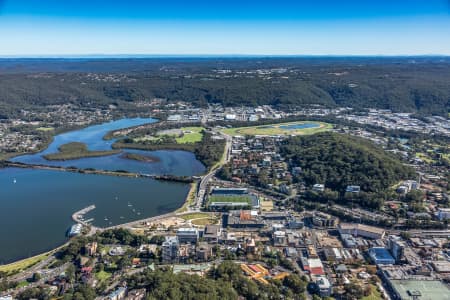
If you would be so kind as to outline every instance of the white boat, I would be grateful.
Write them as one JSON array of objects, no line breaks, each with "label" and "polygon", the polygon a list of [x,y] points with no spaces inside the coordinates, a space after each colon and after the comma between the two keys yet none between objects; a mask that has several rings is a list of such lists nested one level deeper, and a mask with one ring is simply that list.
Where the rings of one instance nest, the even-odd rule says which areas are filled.
[{"label": "white boat", "polygon": [[14,178],[13,181],[14,184],[18,181]]}]

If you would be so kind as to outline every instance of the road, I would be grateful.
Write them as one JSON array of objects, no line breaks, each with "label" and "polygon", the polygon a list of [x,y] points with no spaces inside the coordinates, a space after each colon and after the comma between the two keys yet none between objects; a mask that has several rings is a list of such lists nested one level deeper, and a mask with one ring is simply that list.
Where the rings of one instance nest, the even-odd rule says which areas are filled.
[{"label": "road", "polygon": [[[39,273],[42,277],[36,282],[31,283],[23,287],[19,288],[11,289],[0,293],[0,296],[12,295],[16,295],[28,289],[35,287],[42,286],[46,281],[59,275],[64,272],[70,263],[66,263],[54,269],[49,269],[39,270],[38,274]],[[42,267],[44,266],[39,263],[32,273],[31,269],[26,272],[20,273],[21,276],[15,277],[14,281],[24,281],[32,277],[33,273],[38,271],[38,265]],[[13,280],[8,279],[9,282]],[[55,258],[52,255],[51,258]]]},{"label": "road", "polygon": [[232,137],[223,133],[219,131],[214,130],[214,132],[223,136],[226,141],[224,149],[224,158],[214,167],[213,167],[209,173],[203,176],[200,182],[193,211],[199,211],[202,206],[204,197],[207,191],[207,187],[210,180],[214,177],[216,173],[222,166],[230,161],[231,153],[232,141]]}]

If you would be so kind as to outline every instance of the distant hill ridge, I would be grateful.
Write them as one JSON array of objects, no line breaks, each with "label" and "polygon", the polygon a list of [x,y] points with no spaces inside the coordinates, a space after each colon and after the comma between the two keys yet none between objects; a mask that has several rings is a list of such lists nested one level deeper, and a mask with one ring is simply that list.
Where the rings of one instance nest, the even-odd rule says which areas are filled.
[{"label": "distant hill ridge", "polygon": [[[424,115],[435,114],[447,117],[450,107],[450,57],[391,57],[387,58],[373,57],[233,57],[166,57],[158,58],[22,59],[0,59],[0,115],[9,115],[21,108],[51,104],[71,103],[83,105],[100,106],[113,103],[118,104],[164,97],[170,101],[187,101],[203,106],[209,103],[219,103],[229,106],[268,104],[278,106],[319,104],[330,107],[341,106],[390,109],[400,112],[417,112]],[[103,77],[107,74],[127,75],[118,80],[97,80],[90,72]],[[259,70],[277,69],[269,74],[255,72]],[[217,70],[232,70],[231,73],[221,73]]]}]

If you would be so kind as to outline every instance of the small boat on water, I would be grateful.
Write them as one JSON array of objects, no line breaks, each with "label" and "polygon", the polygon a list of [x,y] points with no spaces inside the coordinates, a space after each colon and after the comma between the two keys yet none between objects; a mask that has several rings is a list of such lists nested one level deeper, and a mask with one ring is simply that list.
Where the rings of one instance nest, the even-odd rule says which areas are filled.
[{"label": "small boat on water", "polygon": [[103,219],[106,221],[108,221],[108,218],[106,217]]},{"label": "small boat on water", "polygon": [[14,177],[13,182],[14,184],[18,182],[17,181]]}]

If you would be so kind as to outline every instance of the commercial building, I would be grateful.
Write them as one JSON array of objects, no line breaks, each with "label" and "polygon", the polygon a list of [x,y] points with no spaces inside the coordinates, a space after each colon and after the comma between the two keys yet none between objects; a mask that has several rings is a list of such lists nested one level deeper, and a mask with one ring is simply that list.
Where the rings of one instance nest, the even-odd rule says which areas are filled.
[{"label": "commercial building", "polygon": [[391,255],[388,250],[382,247],[374,247],[369,249],[369,255],[372,261],[377,265],[384,265],[395,264],[395,260]]},{"label": "commercial building", "polygon": [[177,236],[179,243],[195,243],[198,241],[199,237],[199,233],[198,229],[194,228],[179,228],[177,231]]},{"label": "commercial building", "polygon": [[181,121],[182,117],[181,115],[177,114],[175,115],[171,115],[167,117],[167,121],[172,122],[177,122]]},{"label": "commercial building", "polygon": [[436,280],[419,280],[413,279],[399,280],[388,280],[388,285],[393,299],[398,300],[407,300],[411,299],[424,300],[450,300],[450,289],[444,284],[440,281]]},{"label": "commercial building", "polygon": [[332,286],[330,282],[326,276],[315,276],[314,275],[313,280],[321,297],[327,297],[331,296],[332,292]]},{"label": "commercial building", "polygon": [[348,223],[340,223],[338,226],[338,230],[341,235],[344,234],[350,234],[354,236],[359,236],[367,238],[376,239],[380,239],[384,238],[385,234],[385,230],[381,228],[366,225],[362,224]]},{"label": "commercial building", "polygon": [[204,229],[203,235],[203,239],[208,242],[212,243],[216,243],[218,242],[221,235],[222,231],[221,227],[218,225],[206,225]]},{"label": "commercial building", "polygon": [[244,229],[253,230],[257,230],[264,227],[265,225],[262,219],[258,214],[257,211],[241,210],[233,210],[235,211],[230,211],[226,214],[224,214],[224,221],[223,226],[226,227]]},{"label": "commercial building", "polygon": [[300,229],[304,227],[304,222],[299,218],[294,217],[290,217],[288,220],[287,227],[291,229]]},{"label": "commercial building", "polygon": [[319,258],[311,258],[307,259],[303,257],[301,259],[302,266],[304,271],[309,272],[309,274],[318,276],[319,275],[325,275],[324,268],[322,262]]},{"label": "commercial building", "polygon": [[197,260],[202,261],[206,261],[210,259],[213,253],[212,252],[212,248],[208,243],[204,242],[201,243],[200,242],[196,250],[196,254]]},{"label": "commercial building", "polygon": [[433,261],[431,264],[436,272],[439,273],[446,273],[450,274],[450,261],[440,260],[442,261]]},{"label": "commercial building", "polygon": [[316,212],[310,216],[304,218],[307,220],[312,224],[315,226],[320,227],[335,227],[338,223],[339,219],[335,217],[325,213],[320,212]]},{"label": "commercial building", "polygon": [[273,233],[273,241],[275,246],[282,246],[286,245],[286,232],[284,231],[278,230]]},{"label": "commercial building", "polygon": [[162,258],[163,262],[171,262],[176,261],[178,257],[179,243],[178,238],[175,236],[168,236],[162,245]]},{"label": "commercial building", "polygon": [[405,243],[400,237],[396,236],[389,236],[388,240],[387,241],[387,246],[394,259],[398,262],[404,260],[405,256],[405,251],[406,245]]}]

